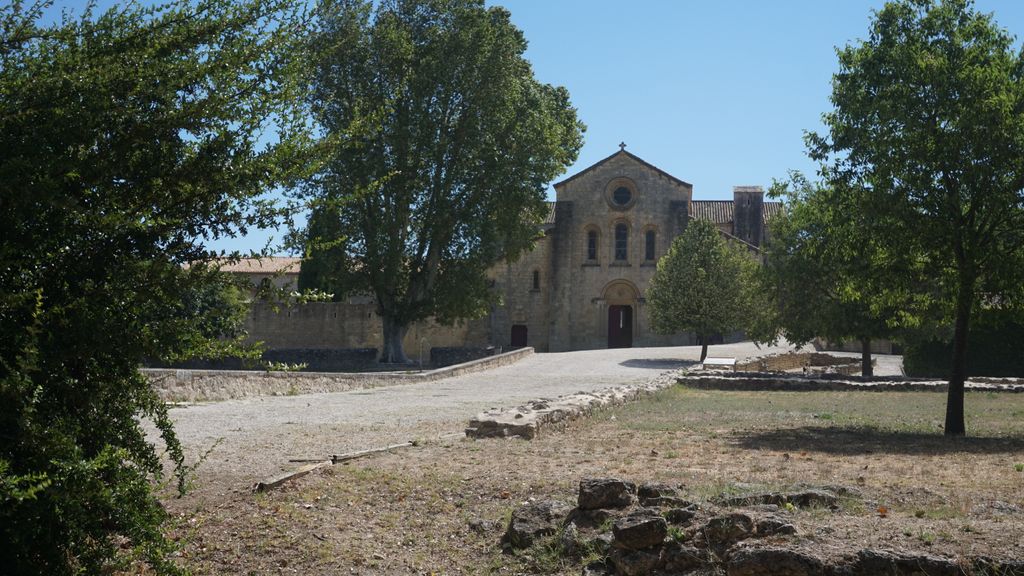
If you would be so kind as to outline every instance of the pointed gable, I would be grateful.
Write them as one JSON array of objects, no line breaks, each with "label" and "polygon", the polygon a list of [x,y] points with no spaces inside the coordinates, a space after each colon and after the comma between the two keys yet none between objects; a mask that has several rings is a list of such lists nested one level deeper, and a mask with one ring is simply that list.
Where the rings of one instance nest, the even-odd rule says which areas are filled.
[{"label": "pointed gable", "polygon": [[692,184],[682,180],[647,162],[641,158],[629,152],[623,148],[618,151],[583,170],[553,185],[557,189],[576,179],[588,174],[609,162],[621,156],[629,159],[645,167],[654,171],[660,175],[681,186],[692,189]]}]

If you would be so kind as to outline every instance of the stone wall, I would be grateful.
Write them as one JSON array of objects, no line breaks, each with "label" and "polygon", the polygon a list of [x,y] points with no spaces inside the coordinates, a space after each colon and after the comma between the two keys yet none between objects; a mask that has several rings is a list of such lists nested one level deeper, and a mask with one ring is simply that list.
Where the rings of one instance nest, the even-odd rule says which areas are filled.
[{"label": "stone wall", "polygon": [[161,400],[171,402],[215,401],[265,395],[290,395],[344,391],[384,386],[430,382],[510,364],[534,353],[534,349],[528,347],[521,349],[435,370],[415,372],[324,373],[320,372],[291,372],[167,369],[141,369],[142,373],[149,379]]},{"label": "stone wall", "polygon": [[[326,349],[339,350],[382,348],[382,334],[381,321],[372,302],[345,303],[311,303],[287,307],[266,303],[255,303],[246,324],[250,342],[261,342],[267,351],[321,350]],[[437,347],[488,346],[489,323],[486,319],[467,321],[447,327],[431,320],[413,324],[405,337],[404,344],[406,355],[415,362],[428,363],[431,348]]]},{"label": "stone wall", "polygon": [[[552,285],[551,249],[552,239],[548,236],[543,236],[535,242],[532,250],[526,253],[515,263],[502,262],[491,269],[490,274],[494,281],[494,289],[502,298],[502,305],[493,307],[488,319],[491,330],[491,344],[507,349],[511,347],[512,326],[524,326],[526,331],[526,345],[544,351],[549,350],[548,307]],[[472,346],[480,342],[466,342],[466,346]],[[534,287],[534,272],[537,277],[537,287]]]},{"label": "stone wall", "polygon": [[814,352],[812,353],[791,353],[770,355],[757,358],[744,362],[740,362],[735,365],[736,372],[783,372],[808,367],[829,367],[834,372],[847,375],[860,372],[860,358],[855,358],[831,356],[831,355]]},{"label": "stone wall", "polygon": [[432,367],[439,368],[467,362],[501,353],[501,348],[491,347],[436,347],[431,349],[430,354],[430,362]]},{"label": "stone wall", "polygon": [[[354,372],[372,370],[377,364],[378,350],[374,348],[340,349],[312,348],[302,348],[298,349],[273,349],[264,351],[261,357],[262,361],[294,365],[305,364],[303,371],[322,372]],[[190,360],[169,365],[154,363],[147,363],[147,367],[158,368],[198,370],[251,370],[259,368],[259,362],[232,357],[213,360]]]}]

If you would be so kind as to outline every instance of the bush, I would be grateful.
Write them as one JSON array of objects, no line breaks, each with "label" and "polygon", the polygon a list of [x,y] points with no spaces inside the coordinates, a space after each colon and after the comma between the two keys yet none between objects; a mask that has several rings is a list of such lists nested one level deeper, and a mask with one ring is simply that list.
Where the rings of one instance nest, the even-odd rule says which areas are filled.
[{"label": "bush", "polygon": [[[967,375],[972,376],[1003,377],[1024,377],[1024,322],[1005,312],[992,310],[983,312],[968,337]],[[943,339],[932,338],[908,343],[904,349],[904,372],[910,376],[923,377],[948,378],[951,370],[952,346],[951,337]]]},{"label": "bush", "polygon": [[[166,513],[155,495],[154,484],[166,481],[164,466],[169,463],[180,492],[188,471],[165,408],[137,368],[144,357],[167,361],[230,351],[234,342],[218,338],[238,325],[237,307],[220,304],[225,282],[204,242],[247,226],[271,223],[275,213],[258,198],[286,178],[284,169],[301,149],[285,138],[267,146],[258,144],[257,128],[287,121],[285,39],[295,37],[287,0],[208,0],[198,7],[184,0],[154,9],[134,3],[40,27],[45,1],[26,7],[18,1],[0,5],[0,227],[4,239],[0,246],[0,571],[6,574],[104,574],[144,561],[160,574],[176,572],[163,531]],[[141,421],[152,421],[163,438],[162,454],[148,440]]]}]

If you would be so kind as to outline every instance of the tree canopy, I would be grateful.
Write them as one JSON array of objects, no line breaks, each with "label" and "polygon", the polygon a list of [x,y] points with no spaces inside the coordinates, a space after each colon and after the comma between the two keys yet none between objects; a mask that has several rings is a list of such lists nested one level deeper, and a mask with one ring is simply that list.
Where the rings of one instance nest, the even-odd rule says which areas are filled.
[{"label": "tree canopy", "polygon": [[963,407],[968,331],[972,316],[984,302],[1008,306],[1019,303],[1024,219],[1024,59],[1013,47],[1014,39],[988,16],[977,12],[968,0],[906,0],[888,3],[874,15],[868,39],[838,50],[840,69],[833,79],[833,110],[824,116],[827,135],[809,135],[812,157],[824,162],[826,183],[862,197],[858,204],[864,212],[867,229],[894,251],[916,250],[924,275],[932,280],[917,293],[923,304],[935,304],[955,326],[945,433],[959,436],[966,432]]},{"label": "tree canopy", "polygon": [[[482,0],[385,0],[375,5],[368,0],[326,0],[319,5],[320,30],[310,38],[317,65],[310,100],[317,122],[329,139],[328,165],[301,194],[312,210],[311,226],[297,237],[305,246],[304,268],[309,265],[343,277],[327,282],[348,292],[363,291],[373,294],[384,328],[383,362],[406,362],[401,341],[410,323],[432,316],[444,322],[482,314],[493,297],[486,282],[486,269],[502,259],[514,259],[531,247],[547,208],[544,201],[548,183],[576,159],[584,131],[565,89],[538,82],[523,55],[527,43],[503,7],[485,7]],[[316,262],[340,259],[347,265],[336,267]],[[323,221],[336,218],[336,227]]]},{"label": "tree canopy", "polygon": [[835,343],[855,339],[862,345],[862,375],[872,376],[870,340],[893,336],[900,319],[899,311],[912,272],[906,253],[893,254],[884,250],[863,224],[865,213],[855,204],[856,194],[810,182],[801,174],[793,172],[787,182],[776,182],[769,194],[785,199],[786,210],[771,221],[771,242],[766,246],[765,263],[756,275],[758,290],[766,300],[760,320],[747,334],[757,341],[771,342],[780,337],[800,346],[820,336]]},{"label": "tree canopy", "polygon": [[183,1],[153,8],[132,4],[97,12],[91,7],[51,25],[41,24],[45,4],[9,3],[0,7],[0,226],[5,240],[0,245],[0,534],[0,563],[7,574],[107,574],[141,559],[160,572],[175,572],[163,533],[164,510],[152,492],[152,481],[164,477],[162,457],[146,437],[139,419],[151,420],[159,429],[180,490],[189,471],[164,406],[138,368],[144,358],[168,360],[227,349],[232,344],[217,337],[237,326],[235,309],[209,305],[224,283],[204,242],[273,220],[274,212],[260,198],[267,189],[285,182],[303,147],[287,134],[261,145],[261,130],[291,125],[289,41],[299,34],[293,6],[282,0],[210,0],[199,4]]},{"label": "tree canopy", "polygon": [[674,239],[669,251],[660,259],[646,293],[652,327],[659,334],[693,332],[702,340],[701,362],[706,358],[709,338],[717,334],[723,334],[742,329],[748,315],[749,292],[745,288],[757,261],[742,248],[729,245],[712,223],[702,220],[692,220],[682,234]]}]

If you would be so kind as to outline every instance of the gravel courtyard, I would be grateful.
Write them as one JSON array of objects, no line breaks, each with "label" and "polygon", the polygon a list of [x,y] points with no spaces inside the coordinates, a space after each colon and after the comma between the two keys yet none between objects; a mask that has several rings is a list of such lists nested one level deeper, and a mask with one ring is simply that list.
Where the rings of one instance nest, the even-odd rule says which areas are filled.
[{"label": "gravel courtyard", "polygon": [[[647,380],[667,370],[677,369],[699,359],[700,347],[610,349],[532,355],[512,365],[433,382],[324,394],[263,397],[174,407],[170,412],[190,461],[207,454],[198,471],[196,488],[200,494],[246,489],[256,481],[296,466],[287,461],[292,458],[321,458],[340,453],[461,432],[469,418],[485,408],[514,406],[529,400]],[[789,347],[759,348],[749,342],[711,347],[709,355],[740,357],[786,351]],[[878,371],[884,373],[900,370],[898,357],[879,357]]]}]

